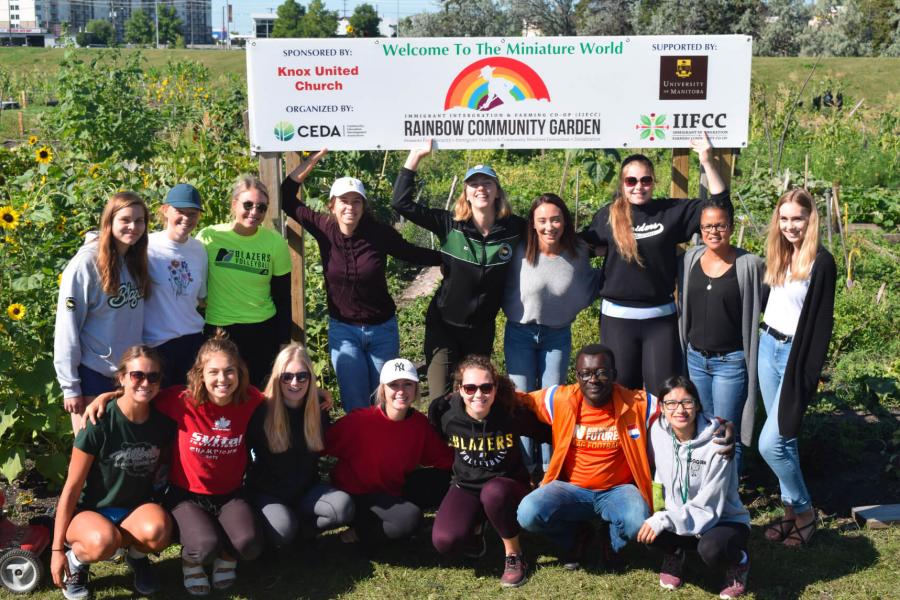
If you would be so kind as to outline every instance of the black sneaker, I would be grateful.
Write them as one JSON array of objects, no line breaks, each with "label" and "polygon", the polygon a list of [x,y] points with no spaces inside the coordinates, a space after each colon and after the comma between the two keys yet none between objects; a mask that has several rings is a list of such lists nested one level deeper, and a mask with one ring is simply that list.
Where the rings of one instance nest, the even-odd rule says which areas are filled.
[{"label": "black sneaker", "polygon": [[466,558],[475,559],[482,558],[486,553],[486,541],[485,536],[486,530],[485,523],[483,522],[478,526],[476,527],[473,533],[474,540],[472,544],[465,547],[461,552]]},{"label": "black sneaker", "polygon": [[588,523],[581,523],[578,527],[575,536],[575,542],[572,548],[561,558],[561,562],[564,569],[572,571],[580,569],[585,557],[587,549],[593,537],[594,533],[593,527]]},{"label": "black sneaker", "polygon": [[75,567],[71,560],[71,549],[66,553],[69,561],[69,577],[65,578],[63,591],[64,597],[68,600],[85,600],[91,595],[88,586],[90,568],[88,564],[83,564],[79,567]]},{"label": "black sneaker", "polygon": [[525,583],[526,579],[527,565],[524,559],[524,555],[520,553],[518,554],[513,554],[505,556],[505,565],[504,572],[501,578],[501,587],[518,587]]},{"label": "black sneaker", "polygon": [[139,594],[145,596],[153,595],[161,590],[161,585],[158,577],[152,567],[148,557],[136,558],[126,555],[125,561],[132,569],[134,573],[134,590]]},{"label": "black sneaker", "polygon": [[627,567],[623,554],[612,551],[611,542],[609,535],[608,527],[606,527],[601,535],[601,555],[602,561],[606,570],[616,573],[621,573],[625,571]]}]

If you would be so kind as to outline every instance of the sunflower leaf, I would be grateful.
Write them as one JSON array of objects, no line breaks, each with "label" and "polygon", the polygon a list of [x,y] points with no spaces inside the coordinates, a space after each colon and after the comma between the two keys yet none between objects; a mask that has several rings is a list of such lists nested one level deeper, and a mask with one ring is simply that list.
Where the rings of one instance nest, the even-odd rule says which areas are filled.
[{"label": "sunflower leaf", "polygon": [[12,280],[10,288],[16,291],[28,291],[41,288],[46,277],[43,273],[38,272],[30,275],[17,278]]}]

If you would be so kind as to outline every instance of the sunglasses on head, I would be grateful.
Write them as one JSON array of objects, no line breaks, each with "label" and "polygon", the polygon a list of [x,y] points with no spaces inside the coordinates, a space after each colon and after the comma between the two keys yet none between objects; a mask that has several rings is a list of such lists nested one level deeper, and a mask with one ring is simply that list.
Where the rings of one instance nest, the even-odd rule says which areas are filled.
[{"label": "sunglasses on head", "polygon": [[632,176],[625,177],[623,181],[626,186],[633,187],[639,183],[643,186],[648,186],[654,183],[654,179],[652,176],[647,175],[639,178]]},{"label": "sunglasses on head", "polygon": [[243,209],[248,212],[255,209],[259,212],[264,213],[267,211],[268,205],[263,203],[256,204],[250,201],[246,201],[242,203]]},{"label": "sunglasses on head", "polygon": [[283,372],[280,376],[280,381],[283,383],[288,384],[292,383],[295,379],[300,383],[304,383],[310,379],[310,373],[306,371],[295,372]]},{"label": "sunglasses on head", "polygon": [[158,384],[161,380],[161,376],[160,372],[129,371],[128,373],[130,380],[133,385],[138,385],[145,380],[150,384]]},{"label": "sunglasses on head", "polygon": [[489,394],[493,391],[495,387],[495,383],[483,383],[479,385],[477,384],[464,384],[460,386],[463,391],[468,395],[473,395],[480,390],[484,394]]}]

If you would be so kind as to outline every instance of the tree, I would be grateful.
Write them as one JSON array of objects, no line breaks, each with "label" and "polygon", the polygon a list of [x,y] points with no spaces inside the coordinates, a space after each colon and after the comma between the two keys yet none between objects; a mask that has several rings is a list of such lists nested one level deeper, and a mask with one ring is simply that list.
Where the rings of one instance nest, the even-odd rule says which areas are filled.
[{"label": "tree", "polygon": [[869,56],[873,54],[873,31],[870,20],[871,16],[865,13],[864,1],[856,0],[844,0],[841,5],[829,0],[820,0],[816,8],[816,24],[807,28],[800,40],[800,54],[816,56]]},{"label": "tree", "polygon": [[756,41],[756,54],[764,56],[795,56],[799,54],[800,46],[800,37],[806,27],[810,15],[809,10],[803,0],[769,0],[764,23],[761,28],[759,37]]},{"label": "tree", "polygon": [[512,16],[529,29],[535,29],[545,36],[576,35],[576,0],[516,0],[512,5],[511,12]]},{"label": "tree", "polygon": [[354,11],[349,20],[349,24],[352,30],[347,34],[352,37],[380,37],[379,26],[381,19],[372,5],[364,3],[357,6]]},{"label": "tree", "polygon": [[108,21],[100,19],[96,19],[88,22],[85,27],[85,31],[76,35],[76,40],[79,46],[86,46],[92,44],[114,45],[116,40],[116,34],[113,25]]},{"label": "tree", "polygon": [[456,0],[452,2],[444,2],[442,11],[435,13],[419,13],[403,19],[400,24],[400,30],[405,37],[500,37],[521,34],[521,24],[517,25],[510,13],[494,0]]},{"label": "tree", "polygon": [[637,33],[651,35],[700,35],[737,33],[751,35],[755,35],[761,27],[764,9],[761,0],[704,0],[699,2],[685,3],[678,0],[661,0],[648,20],[644,16],[644,23],[636,27]]},{"label": "tree", "polygon": [[287,0],[277,8],[277,17],[270,35],[275,38],[295,38],[303,36],[303,19],[306,13],[305,7],[299,4],[294,0]]},{"label": "tree", "polygon": [[306,14],[303,19],[302,28],[302,37],[317,38],[336,37],[338,22],[337,12],[327,10],[322,0],[312,0],[309,5]]},{"label": "tree", "polygon": [[576,14],[577,32],[581,35],[609,36],[633,34],[637,10],[640,3],[635,0],[581,0],[576,7]]},{"label": "tree", "polygon": [[178,17],[176,9],[170,5],[160,5],[158,13],[159,43],[171,46],[177,45],[177,38],[182,35],[183,21]]},{"label": "tree", "polygon": [[155,33],[154,24],[147,12],[142,9],[136,9],[131,14],[124,27],[125,31],[124,38],[126,42],[134,44],[151,44],[155,38]]}]

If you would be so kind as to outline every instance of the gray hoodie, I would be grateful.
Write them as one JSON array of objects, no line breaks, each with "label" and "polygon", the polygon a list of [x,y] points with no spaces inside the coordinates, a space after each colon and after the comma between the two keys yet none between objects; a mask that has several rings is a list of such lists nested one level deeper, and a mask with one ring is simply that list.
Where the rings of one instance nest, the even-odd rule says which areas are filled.
[{"label": "gray hoodie", "polygon": [[[657,535],[664,529],[683,536],[700,535],[720,522],[742,523],[749,527],[750,517],[738,494],[738,481],[735,462],[717,453],[720,447],[712,442],[713,434],[720,422],[716,419],[697,413],[697,432],[693,440],[683,443],[674,438],[670,426],[662,414],[650,428],[650,439],[652,454],[655,464],[655,481],[662,484],[665,502],[665,510],[656,512],[647,521]],[[688,474],[688,494],[686,503],[682,501],[682,490],[686,470]],[[679,462],[681,476],[676,479]],[[690,466],[686,461],[690,450]]]},{"label": "gray hoodie", "polygon": [[91,240],[81,247],[63,271],[60,285],[55,326],[54,361],[57,377],[65,398],[82,396],[78,366],[83,365],[97,372],[111,377],[115,372],[121,356],[128,347],[142,343],[144,301],[123,260],[120,264],[120,286],[116,296],[109,296],[103,292],[101,279],[96,264],[98,242]]}]

